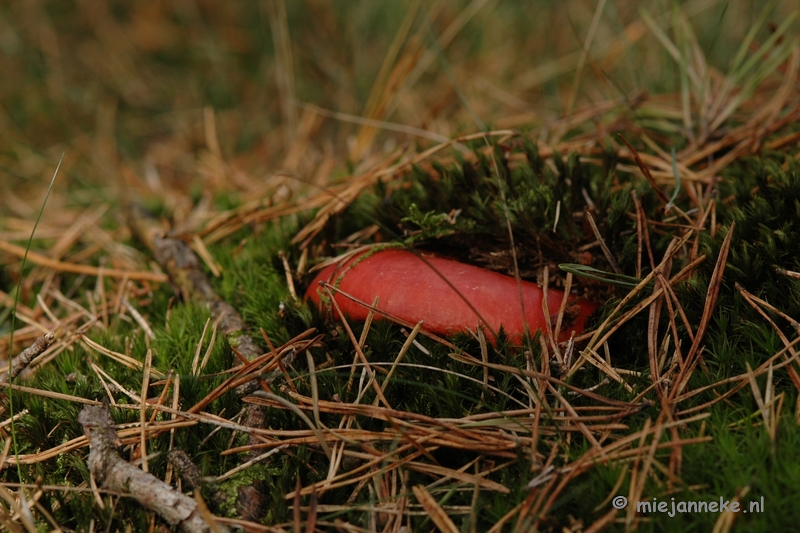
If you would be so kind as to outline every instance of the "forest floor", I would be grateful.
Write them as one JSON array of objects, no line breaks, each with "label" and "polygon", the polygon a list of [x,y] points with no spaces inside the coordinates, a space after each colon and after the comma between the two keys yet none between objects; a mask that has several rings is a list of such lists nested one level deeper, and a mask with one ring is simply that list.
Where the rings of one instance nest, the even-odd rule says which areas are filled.
[{"label": "forest floor", "polygon": [[[800,490],[800,363],[796,346],[800,337],[800,24],[790,2],[577,2],[547,5],[486,0],[427,2],[262,2],[150,1],[131,4],[83,0],[75,3],[29,2],[0,6],[0,475],[0,527],[12,531],[221,531],[238,527],[250,531],[790,531],[800,520],[795,500]],[[569,292],[598,305],[584,332],[564,336],[570,307],[540,310],[546,327],[517,338],[488,328],[442,337],[426,329],[423,315],[401,320],[371,312],[365,322],[332,315],[306,301],[317,270],[338,257],[385,248],[443,255],[512,277]],[[424,291],[406,294],[406,300],[430,301]]]}]

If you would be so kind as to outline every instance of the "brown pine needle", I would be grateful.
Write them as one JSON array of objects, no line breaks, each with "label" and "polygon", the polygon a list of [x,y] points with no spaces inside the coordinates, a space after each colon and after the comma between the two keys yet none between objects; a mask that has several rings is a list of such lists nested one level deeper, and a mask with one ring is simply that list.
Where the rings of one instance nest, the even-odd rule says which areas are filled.
[{"label": "brown pine needle", "polygon": [[423,485],[418,485],[411,488],[417,500],[423,507],[431,519],[440,531],[447,533],[458,533],[460,531],[434,498],[430,494]]},{"label": "brown pine needle", "polygon": [[[114,269],[107,269],[64,262],[51,259],[35,252],[29,251],[27,255],[27,261],[33,264],[45,267],[61,272],[67,272],[97,277],[101,275],[112,278],[120,279],[127,278],[131,280],[156,282],[163,283],[169,280],[166,275],[159,273],[135,271],[130,271]],[[0,251],[4,251],[18,257],[25,257],[25,248],[0,240]]]}]

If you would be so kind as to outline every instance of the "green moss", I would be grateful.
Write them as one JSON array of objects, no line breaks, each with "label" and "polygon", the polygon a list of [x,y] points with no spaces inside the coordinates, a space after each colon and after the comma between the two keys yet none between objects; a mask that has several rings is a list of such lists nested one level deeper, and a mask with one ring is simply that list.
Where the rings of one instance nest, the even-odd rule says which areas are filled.
[{"label": "green moss", "polygon": [[[231,517],[237,517],[237,512],[236,504],[239,488],[257,485],[270,485],[272,478],[280,474],[281,470],[277,467],[269,464],[255,464],[225,480],[216,487],[216,491],[224,497],[224,502],[221,506],[220,511],[225,515]],[[274,517],[265,517],[265,523],[270,523],[269,520]]]}]

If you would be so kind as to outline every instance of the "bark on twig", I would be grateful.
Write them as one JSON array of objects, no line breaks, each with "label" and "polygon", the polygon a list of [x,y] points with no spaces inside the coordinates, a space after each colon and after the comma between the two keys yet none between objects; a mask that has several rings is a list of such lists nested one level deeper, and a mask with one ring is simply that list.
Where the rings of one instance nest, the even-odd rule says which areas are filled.
[{"label": "bark on twig", "polygon": [[[252,338],[246,334],[247,325],[237,310],[219,297],[201,268],[200,262],[187,243],[180,239],[167,237],[157,221],[145,210],[137,204],[129,204],[127,208],[128,223],[134,235],[146,245],[160,265],[166,270],[172,283],[185,301],[194,301],[209,307],[213,318],[219,321],[219,331],[226,336],[228,343],[249,360],[261,354],[261,350]],[[242,518],[252,521],[260,521],[266,512],[267,504],[266,492],[257,485],[246,487],[240,487],[237,499],[237,508]],[[265,428],[267,424],[267,410],[262,406],[250,405],[244,425],[256,428]],[[245,455],[242,459],[243,463],[258,456],[258,450]],[[236,392],[243,396],[254,389],[243,386]],[[247,443],[255,444],[260,441],[251,436]]]},{"label": "bark on twig", "polygon": [[201,486],[201,479],[200,470],[191,460],[184,450],[176,447],[168,452],[167,459],[175,468],[183,481],[185,489],[192,490]]},{"label": "bark on twig", "polygon": [[222,524],[216,524],[212,527],[203,520],[195,500],[184,495],[151,474],[145,472],[122,459],[115,450],[119,440],[113,426],[113,421],[107,406],[85,406],[79,415],[79,420],[90,442],[91,449],[88,460],[90,472],[101,487],[116,491],[127,492],[141,504],[147,508],[159,514],[165,521],[174,526],[179,526],[185,531],[193,533],[197,532],[228,531]]},{"label": "bark on twig", "polygon": [[37,338],[34,343],[12,360],[8,372],[0,373],[0,384],[4,384],[18,376],[34,359],[46,351],[54,341],[55,336],[54,332],[49,332]]},{"label": "bark on twig", "polygon": [[130,228],[136,237],[147,246],[156,260],[166,271],[171,281],[186,302],[192,301],[209,306],[214,319],[220,318],[219,329],[227,338],[231,346],[235,347],[243,355],[249,359],[261,354],[261,350],[249,335],[244,334],[247,328],[243,319],[236,309],[218,296],[202,270],[198,259],[187,243],[179,239],[167,237],[164,231],[153,217],[140,206],[133,204],[128,207],[128,220]]}]

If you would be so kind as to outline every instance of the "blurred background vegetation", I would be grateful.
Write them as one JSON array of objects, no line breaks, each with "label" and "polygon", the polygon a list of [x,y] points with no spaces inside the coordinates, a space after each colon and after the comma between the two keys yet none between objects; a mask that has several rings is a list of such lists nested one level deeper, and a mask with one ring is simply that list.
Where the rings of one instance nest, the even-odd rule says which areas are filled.
[{"label": "blurred background vegetation", "polygon": [[[737,47],[764,7],[764,2],[709,0],[676,3],[658,0],[603,2],[597,20],[598,2],[472,0],[375,2],[371,1],[285,1],[219,2],[196,0],[117,2],[102,0],[53,1],[29,0],[0,5],[0,207],[6,215],[27,220],[42,200],[40,184],[48,180],[61,153],[66,155],[51,207],[85,206],[99,200],[115,202],[126,187],[143,194],[177,195],[172,201],[188,209],[178,197],[201,192],[251,190],[276,172],[324,183],[334,173],[400,143],[433,141],[395,131],[382,131],[373,139],[364,135],[354,117],[384,120],[448,137],[478,129],[471,114],[459,100],[455,85],[481,122],[496,127],[541,127],[590,103],[630,100],[641,94],[673,94],[679,91],[679,77],[675,63],[642,20],[641,10],[647,10],[668,33],[676,4],[688,18],[711,67],[725,72]],[[795,2],[776,1],[768,19],[778,25],[789,13]],[[449,66],[444,69],[436,49],[441,48]],[[298,192],[290,179],[283,194]],[[761,41],[774,25],[761,28]],[[352,115],[332,117],[330,111]]]}]

